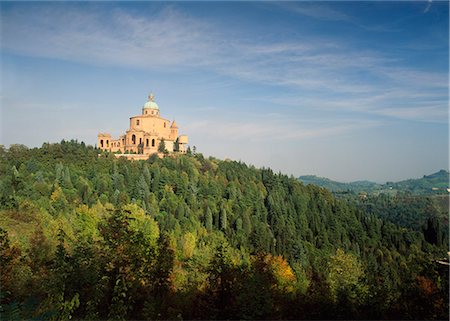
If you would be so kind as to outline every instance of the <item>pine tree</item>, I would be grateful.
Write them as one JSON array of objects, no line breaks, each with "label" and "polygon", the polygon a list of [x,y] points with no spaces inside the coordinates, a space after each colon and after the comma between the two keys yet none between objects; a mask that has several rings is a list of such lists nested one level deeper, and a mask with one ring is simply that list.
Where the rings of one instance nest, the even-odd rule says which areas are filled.
[{"label": "pine tree", "polygon": [[70,174],[70,171],[68,167],[66,166],[64,169],[63,186],[68,189],[73,188]]},{"label": "pine tree", "polygon": [[208,231],[211,232],[213,228],[213,216],[211,211],[209,207],[207,207],[205,215],[205,226]]},{"label": "pine tree", "polygon": [[158,147],[158,152],[163,153],[167,152],[166,151],[166,147],[164,139],[161,139],[161,140]]},{"label": "pine tree", "polygon": [[222,207],[221,209],[220,216],[220,227],[224,232],[227,228],[227,212],[225,208],[226,207]]}]

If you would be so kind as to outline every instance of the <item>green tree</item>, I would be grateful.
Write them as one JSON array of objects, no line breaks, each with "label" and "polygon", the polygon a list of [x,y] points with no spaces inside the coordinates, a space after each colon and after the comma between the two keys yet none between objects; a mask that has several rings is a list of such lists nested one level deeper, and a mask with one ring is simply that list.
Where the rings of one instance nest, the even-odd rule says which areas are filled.
[{"label": "green tree", "polygon": [[177,138],[174,144],[174,152],[179,152],[180,148],[179,150],[179,139]]},{"label": "green tree", "polygon": [[166,147],[164,139],[161,139],[161,140],[158,146],[158,152],[162,153],[166,153],[167,149],[166,151]]},{"label": "green tree", "polygon": [[206,208],[205,219],[205,226],[208,231],[211,232],[213,228],[213,216],[211,211],[209,207]]},{"label": "green tree", "polygon": [[221,230],[226,231],[227,227],[227,212],[224,206],[221,207],[220,216],[220,226]]},{"label": "green tree", "polygon": [[63,186],[68,189],[72,188],[72,182],[69,168],[66,166],[64,169]]},{"label": "green tree", "polygon": [[337,305],[338,313],[342,314],[345,317],[349,317],[356,314],[357,308],[364,303],[368,293],[368,289],[364,281],[364,270],[359,260],[353,255],[349,253],[345,253],[342,249],[338,249],[335,255],[331,256],[329,263],[328,281],[331,290],[331,294]]},{"label": "green tree", "polygon": [[67,284],[73,273],[73,263],[71,258],[65,248],[65,234],[63,230],[60,230],[58,234],[59,241],[54,258],[51,265],[50,272],[50,277],[48,283],[46,284],[48,296],[45,304],[49,311],[53,312],[53,316],[49,319],[54,320],[67,320],[71,319],[75,310],[80,306],[79,293],[71,293],[70,288],[68,288]]},{"label": "green tree", "polygon": [[151,277],[151,267],[155,265],[157,249],[157,244],[159,237],[159,228],[156,222],[135,204],[128,204],[119,209],[115,210],[110,218],[100,226],[101,234],[104,240],[104,250],[103,259],[107,275],[106,279],[113,283],[112,289],[110,283],[104,285],[111,291],[111,299],[108,303],[109,310],[107,318],[124,319],[129,318],[134,304],[139,301],[145,301],[140,295],[145,294]]}]

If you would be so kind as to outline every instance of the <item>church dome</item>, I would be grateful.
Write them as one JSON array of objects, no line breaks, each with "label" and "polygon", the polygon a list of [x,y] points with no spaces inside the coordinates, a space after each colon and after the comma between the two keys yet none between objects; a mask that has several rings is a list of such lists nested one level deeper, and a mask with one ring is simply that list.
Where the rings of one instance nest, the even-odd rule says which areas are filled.
[{"label": "church dome", "polygon": [[146,109],[154,109],[159,110],[159,106],[154,102],[154,95],[152,94],[151,93],[148,97],[148,101],[144,104],[143,108]]}]

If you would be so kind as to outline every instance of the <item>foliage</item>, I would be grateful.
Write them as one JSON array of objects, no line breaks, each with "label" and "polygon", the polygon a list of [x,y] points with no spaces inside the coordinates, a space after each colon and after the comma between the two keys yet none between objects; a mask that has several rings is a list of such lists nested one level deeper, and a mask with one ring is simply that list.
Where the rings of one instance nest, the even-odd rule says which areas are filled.
[{"label": "foliage", "polygon": [[1,276],[0,315],[6,319],[201,319],[329,319],[333,318],[394,319],[407,318],[448,319],[448,268],[435,262],[446,258],[448,240],[440,204],[434,199],[370,196],[365,201],[358,198],[337,199],[330,192],[264,168],[258,169],[239,162],[206,158],[200,153],[159,158],[154,156],[145,161],[127,161],[73,140],[31,149],[18,145],[0,151],[0,258]]}]

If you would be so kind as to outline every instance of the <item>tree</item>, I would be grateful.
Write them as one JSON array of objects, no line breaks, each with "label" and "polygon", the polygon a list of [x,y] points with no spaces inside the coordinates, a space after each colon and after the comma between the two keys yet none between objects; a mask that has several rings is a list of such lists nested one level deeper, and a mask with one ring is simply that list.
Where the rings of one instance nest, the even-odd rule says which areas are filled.
[{"label": "tree", "polygon": [[196,240],[195,235],[190,232],[188,232],[183,235],[181,243],[182,243],[182,249],[183,257],[187,259],[191,258],[194,252],[194,251],[196,244]]},{"label": "tree", "polygon": [[0,278],[1,290],[5,293],[10,290],[10,286],[13,278],[13,270],[15,265],[19,263],[19,259],[21,253],[19,249],[13,246],[10,246],[10,242],[9,240],[7,231],[0,227],[0,272],[1,270]]},{"label": "tree", "polygon": [[179,152],[179,139],[177,138],[174,144],[174,152]]},{"label": "tree", "polygon": [[63,230],[60,230],[58,234],[59,241],[54,258],[53,258],[50,271],[50,278],[46,284],[48,296],[47,299],[46,304],[49,310],[55,312],[51,320],[67,320],[71,319],[74,312],[80,305],[79,294],[77,293],[69,293],[71,292],[67,285],[68,281],[73,275],[73,264],[71,256],[67,252],[65,248],[65,234]]},{"label": "tree", "polygon": [[227,227],[227,212],[224,206],[221,207],[220,216],[220,228],[224,231],[226,231]]},{"label": "tree", "polygon": [[328,282],[330,286],[331,294],[337,305],[338,313],[343,315],[349,317],[355,314],[355,310],[362,304],[367,296],[368,288],[363,282],[364,272],[362,265],[356,257],[349,253],[345,253],[342,249],[338,249],[335,255],[331,256],[329,263]]},{"label": "tree", "polygon": [[141,143],[139,144],[138,145],[138,154],[143,154],[144,146],[144,145],[145,144]]},{"label": "tree", "polygon": [[73,187],[72,184],[70,172],[69,168],[66,166],[64,169],[63,186],[68,189],[72,188]]},{"label": "tree", "polygon": [[161,139],[161,140],[158,147],[158,152],[162,153],[166,153],[167,149],[166,151],[166,147],[164,139]]},{"label": "tree", "polygon": [[210,231],[211,233],[213,226],[213,216],[211,211],[209,207],[206,208],[205,219],[205,226],[209,233]]},{"label": "tree", "polygon": [[210,311],[210,315],[217,313],[217,317],[225,319],[234,319],[232,314],[235,307],[234,302],[236,295],[236,289],[240,286],[239,277],[239,272],[232,260],[229,243],[222,243],[216,250],[209,266],[209,275],[208,279],[210,300],[212,300],[210,308],[214,311]]},{"label": "tree", "polygon": [[150,194],[149,187],[143,174],[142,174],[139,179],[137,183],[136,190],[137,195],[140,200],[144,201]]},{"label": "tree", "polygon": [[135,204],[128,204],[117,210],[99,227],[104,240],[103,245],[104,251],[103,258],[106,276],[105,281],[111,280],[104,285],[112,297],[108,303],[109,307],[108,318],[117,319],[122,319],[129,318],[135,302],[146,300],[140,296],[146,294],[151,278],[151,267],[155,265],[156,261],[157,245],[159,237],[159,228],[156,222]]}]

